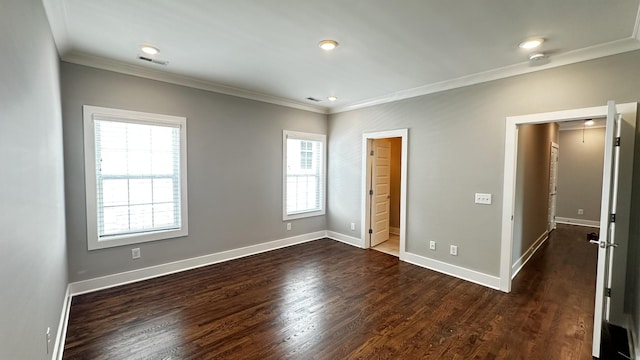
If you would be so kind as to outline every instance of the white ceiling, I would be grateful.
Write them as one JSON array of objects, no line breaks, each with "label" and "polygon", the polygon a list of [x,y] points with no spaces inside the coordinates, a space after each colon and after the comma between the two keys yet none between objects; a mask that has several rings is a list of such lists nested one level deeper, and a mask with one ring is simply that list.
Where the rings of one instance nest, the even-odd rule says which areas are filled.
[{"label": "white ceiling", "polygon": [[[330,0],[316,1],[290,0],[152,0],[142,1],[120,0],[43,0],[61,59],[66,61],[98,67],[318,112],[337,112],[609,55],[640,48],[637,26],[639,0],[448,0]],[[517,48],[520,42],[533,35],[547,39],[540,50],[550,56],[550,64],[532,68],[527,62],[528,52]],[[137,60],[140,44],[151,44],[162,50],[155,58],[170,62],[166,67]],[[330,54],[316,46],[322,39],[335,39],[341,45]],[[322,99],[317,103],[306,100],[307,96]],[[325,98],[336,95],[339,99],[332,103]]]},{"label": "white ceiling", "polygon": [[582,120],[568,121],[559,122],[559,131],[574,130],[578,130],[598,128],[604,128],[606,125],[606,118],[598,118],[594,119],[590,119],[595,123],[589,126],[585,125],[586,120]]}]

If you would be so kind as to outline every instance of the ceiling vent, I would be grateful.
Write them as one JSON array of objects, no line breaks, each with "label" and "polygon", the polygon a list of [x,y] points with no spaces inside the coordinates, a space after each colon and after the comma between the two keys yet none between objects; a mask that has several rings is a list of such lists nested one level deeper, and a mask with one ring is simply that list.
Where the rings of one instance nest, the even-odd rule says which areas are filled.
[{"label": "ceiling vent", "polygon": [[156,64],[164,66],[168,65],[168,61],[159,60],[150,58],[149,57],[141,56],[139,54],[138,59],[140,60]]},{"label": "ceiling vent", "polygon": [[320,102],[322,100],[318,99],[312,97],[308,97],[305,99],[316,102]]},{"label": "ceiling vent", "polygon": [[550,61],[548,56],[542,53],[536,53],[529,56],[529,66],[539,66],[548,64]]}]

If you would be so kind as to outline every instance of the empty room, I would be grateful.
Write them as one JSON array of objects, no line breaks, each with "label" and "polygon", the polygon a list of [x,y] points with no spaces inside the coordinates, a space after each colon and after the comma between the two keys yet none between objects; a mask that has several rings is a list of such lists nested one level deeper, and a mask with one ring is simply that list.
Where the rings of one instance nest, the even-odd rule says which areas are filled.
[{"label": "empty room", "polygon": [[282,0],[200,1],[1,0],[0,5],[0,266],[0,359],[640,359],[640,132],[636,123],[640,93],[640,0],[594,1],[573,0],[444,2],[440,1],[331,0],[318,3]]}]

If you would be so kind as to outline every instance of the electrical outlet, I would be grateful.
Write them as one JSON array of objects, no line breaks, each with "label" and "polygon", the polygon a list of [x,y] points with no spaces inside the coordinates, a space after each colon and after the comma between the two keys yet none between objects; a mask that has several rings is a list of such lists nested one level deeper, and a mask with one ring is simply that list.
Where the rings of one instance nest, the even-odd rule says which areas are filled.
[{"label": "electrical outlet", "polygon": [[350,225],[350,229],[353,231],[355,231],[355,223],[352,222]]},{"label": "electrical outlet", "polygon": [[286,226],[287,231],[293,230],[292,229],[292,225],[291,223],[287,223]]},{"label": "electrical outlet", "polygon": [[140,248],[133,248],[131,251],[132,255],[132,259],[137,259],[141,257],[141,255]]},{"label": "electrical outlet", "polygon": [[46,334],[46,347],[47,353],[48,355],[50,351],[51,337],[51,332],[50,327],[47,327]]},{"label": "electrical outlet", "polygon": [[492,194],[486,193],[475,193],[475,203],[478,204],[490,205],[492,202]]},{"label": "electrical outlet", "polygon": [[434,241],[429,241],[429,248],[430,250],[434,250],[435,252],[436,248],[436,242]]},{"label": "electrical outlet", "polygon": [[584,214],[584,210],[582,209],[578,209],[577,213],[579,214],[577,215],[583,215]]},{"label": "electrical outlet", "polygon": [[458,254],[458,247],[455,245],[450,245],[450,255],[457,256]]}]

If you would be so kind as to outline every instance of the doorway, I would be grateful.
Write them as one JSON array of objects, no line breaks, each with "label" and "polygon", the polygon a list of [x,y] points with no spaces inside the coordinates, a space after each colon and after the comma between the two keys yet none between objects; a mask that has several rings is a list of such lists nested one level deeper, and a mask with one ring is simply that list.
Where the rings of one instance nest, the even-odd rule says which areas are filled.
[{"label": "doorway", "polygon": [[362,224],[362,240],[365,248],[372,248],[398,257],[402,260],[406,251],[406,200],[408,133],[408,129],[400,129],[363,134],[362,163]]},{"label": "doorway", "polygon": [[[500,266],[500,290],[507,292],[511,292],[512,268],[512,254],[514,231],[514,219],[516,203],[516,174],[518,170],[518,131],[521,126],[531,124],[553,123],[574,120],[585,120],[602,117],[606,117],[606,134],[600,224],[602,238],[595,242],[598,246],[598,257],[594,320],[593,347],[593,356],[599,357],[602,324],[608,322],[615,324],[623,323],[623,305],[625,294],[626,256],[628,245],[628,238],[631,184],[633,167],[633,153],[637,103],[617,105],[612,101],[606,106],[510,117],[506,119],[503,208],[501,257]],[[606,293],[605,287],[614,290]],[[621,147],[619,138],[623,139]],[[613,255],[615,246],[615,262]]]},{"label": "doorway", "polygon": [[371,232],[370,239],[372,249],[394,256],[399,257],[399,240],[400,178],[401,150],[402,138],[394,138],[372,139],[369,154],[371,161],[369,180],[371,184],[369,191],[370,203],[369,215]]},{"label": "doorway", "polygon": [[[542,246],[551,238],[557,223],[595,227],[599,227],[600,211],[602,201],[602,184],[605,137],[605,118],[600,119],[550,122],[535,124],[520,124],[518,128],[517,163],[513,221],[512,269],[511,274],[512,280]],[[566,147],[564,161],[560,161],[559,148]]]}]

